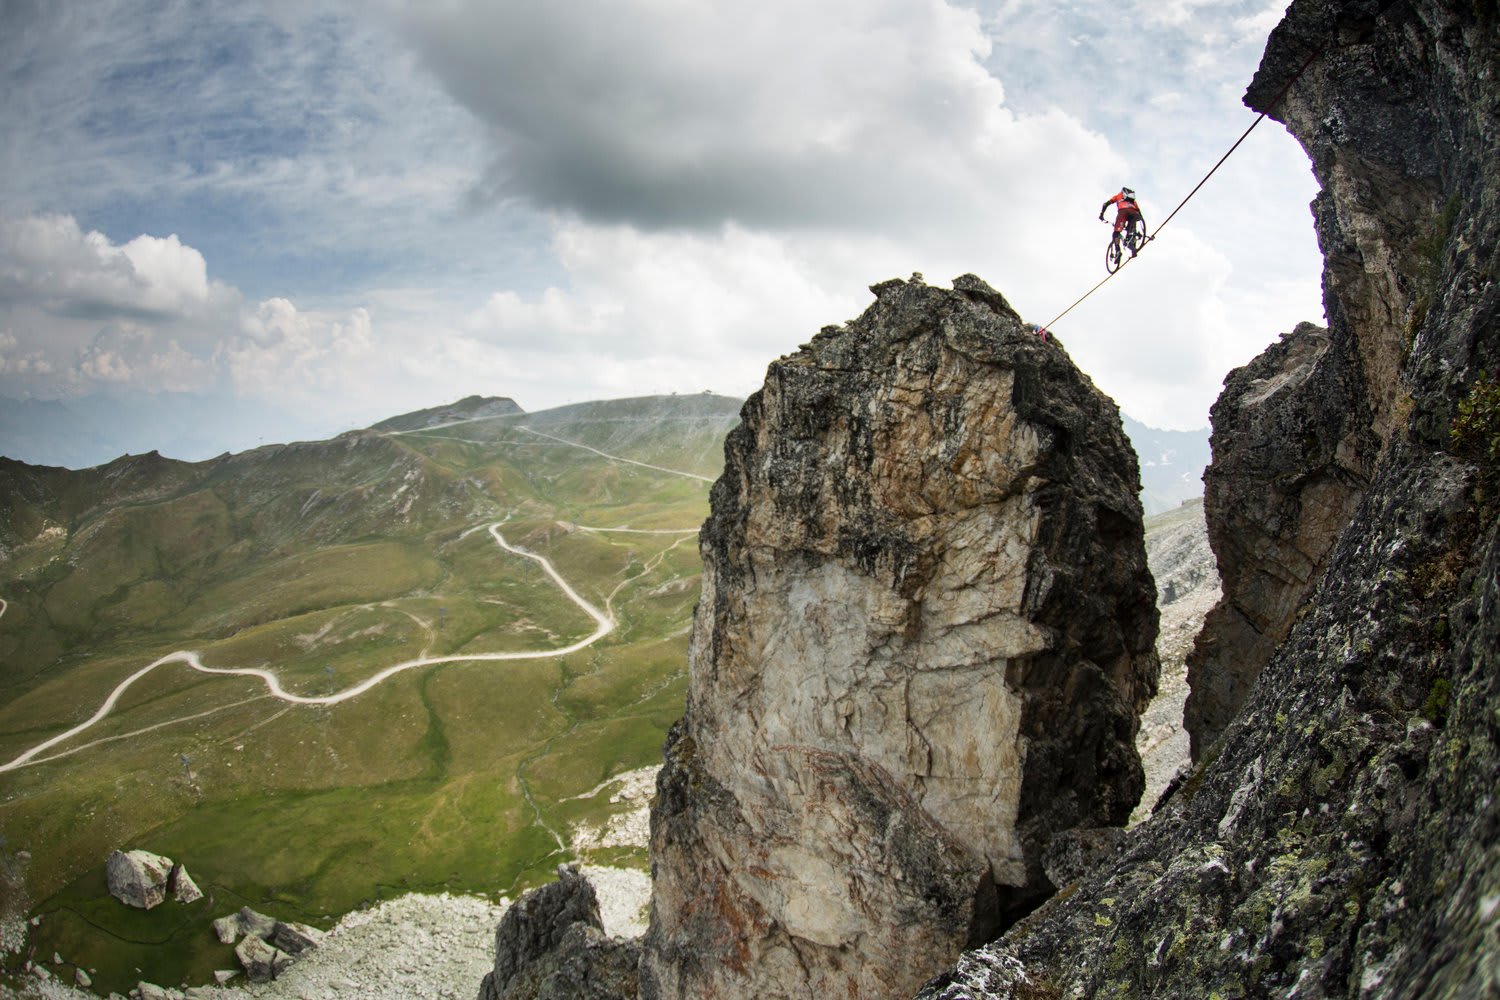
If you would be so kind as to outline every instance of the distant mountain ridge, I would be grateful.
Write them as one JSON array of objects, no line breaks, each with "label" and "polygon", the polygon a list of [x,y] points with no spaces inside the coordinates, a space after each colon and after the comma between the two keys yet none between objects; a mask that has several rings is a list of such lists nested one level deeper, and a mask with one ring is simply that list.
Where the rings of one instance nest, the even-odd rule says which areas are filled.
[{"label": "distant mountain ridge", "polygon": [[[0,400],[0,454],[29,464],[81,469],[109,465],[133,451],[126,443],[143,439],[148,427],[171,428],[170,432],[149,440],[150,450],[190,461],[247,450],[271,441],[300,440],[294,421],[228,402],[180,394],[166,394],[124,402],[93,399],[74,402]],[[582,402],[529,413],[510,397],[472,395],[456,401],[383,419],[367,429],[384,433],[417,431],[456,421],[498,419],[503,426],[523,422],[539,427],[598,415],[618,424],[632,419],[652,421],[714,420],[737,415],[743,400],[705,392]],[[1203,495],[1202,474],[1209,460],[1208,427],[1190,431],[1160,430],[1122,414],[1125,430],[1140,458],[1143,508],[1148,515],[1175,508],[1185,500]],[[26,455],[52,456],[38,463]],[[327,438],[337,437],[337,429],[330,429]]]},{"label": "distant mountain ridge", "polygon": [[484,397],[472,395],[451,404],[429,408],[390,418],[371,425],[370,429],[377,431],[403,431],[431,427],[440,424],[498,416],[507,416],[526,412],[510,397]]},{"label": "distant mountain ridge", "polygon": [[[194,489],[217,486],[252,473],[280,475],[269,470],[302,468],[313,478],[339,479],[344,469],[356,469],[367,458],[372,464],[353,476],[368,489],[380,474],[402,475],[406,471],[396,452],[378,443],[387,435],[419,431],[457,422],[476,421],[466,434],[479,437],[508,433],[520,425],[544,428],[594,448],[647,448],[647,454],[683,465],[696,474],[716,477],[720,460],[718,441],[737,420],[742,400],[708,394],[639,397],[572,404],[528,414],[510,398],[470,396],[455,402],[388,418],[366,429],[348,431],[326,440],[269,445],[195,462],[163,456],[159,451],[121,455],[107,462],[80,469],[33,464],[0,455],[0,560],[8,549],[27,542],[47,524],[84,524],[102,511],[128,504],[161,503]],[[695,424],[711,433],[687,455],[668,455],[686,445],[682,424]],[[675,428],[662,442],[656,427],[663,422]]]},{"label": "distant mountain ridge", "polygon": [[67,400],[22,400],[0,397],[0,455],[35,465],[80,469],[103,465],[123,455],[155,450],[179,460],[202,460],[230,452],[241,452],[269,442],[330,438],[349,425],[308,419],[307,415],[234,398],[227,393],[210,395],[183,393],[150,393],[121,397],[102,394]]},{"label": "distant mountain ridge", "polygon": [[1147,426],[1122,413],[1125,430],[1137,453],[1140,465],[1143,507],[1148,515],[1162,512],[1176,507],[1185,501],[1203,495],[1203,472],[1211,457],[1208,427],[1187,431],[1163,430]]},{"label": "distant mountain ridge", "polygon": [[[326,546],[365,544],[423,535],[462,516],[472,521],[500,514],[502,509],[475,485],[481,480],[516,501],[546,487],[495,469],[460,474],[425,455],[407,435],[468,420],[454,439],[478,445],[503,444],[566,455],[571,445],[658,465],[704,479],[716,478],[722,465],[722,438],[738,420],[739,401],[708,394],[594,402],[526,415],[512,399],[476,396],[400,416],[326,440],[270,445],[194,463],[168,458],[155,451],[80,470],[32,465],[0,456],[0,581],[8,581],[18,622],[0,641],[0,665],[7,659],[60,621],[69,622],[71,641],[85,644],[141,626],[140,593],[153,592],[162,606],[191,608],[254,570],[270,573]],[[18,618],[29,601],[48,612],[37,619]],[[145,631],[158,631],[170,616],[146,615]],[[256,617],[225,617],[224,628],[243,627]],[[47,662],[40,646],[19,658]],[[533,425],[546,431],[517,434]],[[50,652],[56,636],[41,643]]]}]

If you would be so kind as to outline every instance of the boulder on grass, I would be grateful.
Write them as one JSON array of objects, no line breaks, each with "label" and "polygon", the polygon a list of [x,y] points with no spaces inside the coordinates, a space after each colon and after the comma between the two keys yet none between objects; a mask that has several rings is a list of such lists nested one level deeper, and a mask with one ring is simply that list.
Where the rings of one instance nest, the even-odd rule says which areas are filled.
[{"label": "boulder on grass", "polygon": [[116,850],[108,858],[106,864],[106,877],[110,893],[126,905],[149,910],[160,904],[167,895],[168,878],[174,866],[171,859],[142,850],[124,852]]},{"label": "boulder on grass", "polygon": [[166,887],[167,892],[179,903],[188,904],[203,898],[203,893],[180,862],[172,866],[169,872]]},{"label": "boulder on grass", "polygon": [[127,905],[149,910],[160,904],[169,895],[181,903],[192,903],[202,898],[203,894],[183,865],[167,857],[142,850],[123,851],[115,850],[108,858],[106,864],[106,876],[109,892]]}]

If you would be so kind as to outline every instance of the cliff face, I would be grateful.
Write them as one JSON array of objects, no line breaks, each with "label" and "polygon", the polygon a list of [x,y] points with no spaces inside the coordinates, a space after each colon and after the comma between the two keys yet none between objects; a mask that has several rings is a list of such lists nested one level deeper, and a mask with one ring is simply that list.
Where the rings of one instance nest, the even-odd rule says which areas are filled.
[{"label": "cliff face", "polygon": [[[1500,681],[1500,403],[1479,376],[1500,366],[1500,174],[1495,155],[1500,128],[1500,12],[1491,0],[1411,0],[1388,5],[1337,0],[1295,0],[1271,41],[1247,102],[1264,108],[1315,52],[1317,56],[1275,112],[1307,148],[1324,189],[1313,206],[1324,253],[1329,355],[1356,359],[1363,396],[1350,411],[1356,430],[1364,412],[1378,452],[1360,496],[1241,709],[1181,788],[1125,843],[1121,855],[1051,901],[994,945],[972,953],[923,991],[923,998],[1057,996],[1500,997]],[[1296,528],[1269,536],[1276,546],[1294,542]],[[1257,364],[1285,365],[1274,353]]]},{"label": "cliff face", "polygon": [[1238,712],[1270,654],[1284,638],[1309,588],[1321,574],[1329,551],[1363,493],[1378,449],[1361,365],[1352,340],[1304,322],[1248,365],[1231,373],[1211,413],[1213,459],[1204,476],[1205,513],[1224,593],[1206,620],[1189,660],[1190,694],[1183,714],[1194,760],[1200,760]]},{"label": "cliff face", "polygon": [[900,996],[1049,891],[1039,857],[1054,832],[1124,822],[1143,785],[1133,741],[1139,711],[1156,687],[1154,588],[1145,566],[1136,463],[1114,407],[1079,374],[1059,346],[1029,334],[998,293],[968,276],[948,292],[914,281],[876,285],[877,302],[854,323],[825,330],[799,353],[775,363],[726,444],[726,462],[702,536],[704,581],[690,653],[691,681],[686,714],[670,738],[653,814],[654,909],[642,966],[643,997]]}]

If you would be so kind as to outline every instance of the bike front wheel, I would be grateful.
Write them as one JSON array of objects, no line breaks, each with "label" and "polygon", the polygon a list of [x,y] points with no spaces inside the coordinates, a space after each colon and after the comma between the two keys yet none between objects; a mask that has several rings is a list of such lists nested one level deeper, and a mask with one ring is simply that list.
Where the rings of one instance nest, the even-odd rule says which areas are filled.
[{"label": "bike front wheel", "polygon": [[1105,262],[1107,271],[1112,274],[1117,271],[1121,264],[1122,256],[1120,240],[1112,238],[1106,247]]}]

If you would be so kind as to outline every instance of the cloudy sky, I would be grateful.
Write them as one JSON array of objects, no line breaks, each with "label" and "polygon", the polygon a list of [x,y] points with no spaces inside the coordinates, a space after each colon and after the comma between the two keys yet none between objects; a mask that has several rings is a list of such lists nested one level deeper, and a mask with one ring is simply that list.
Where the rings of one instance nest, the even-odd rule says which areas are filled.
[{"label": "cloudy sky", "polygon": [[[0,0],[0,420],[0,453],[38,462],[100,461],[127,449],[194,458],[287,437],[318,437],[473,393],[510,396],[529,411],[581,400],[677,391],[746,395],[760,385],[768,362],[869,304],[868,284],[920,270],[935,284],[972,270],[1004,293],[1028,321],[1047,322],[1103,276],[1099,204],[1125,183],[1138,189],[1149,224],[1160,222],[1254,118],[1239,102],[1285,0],[591,0],[559,4],[496,0],[427,0],[421,4],[306,0]],[[1055,327],[1076,361],[1133,416],[1161,429],[1201,428],[1225,374],[1301,319],[1321,319],[1320,265],[1307,206],[1316,189],[1304,154],[1279,125],[1266,121],[1130,269]],[[68,451],[34,427],[40,413],[78,446]]]}]

